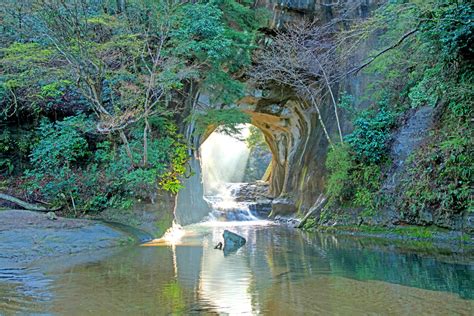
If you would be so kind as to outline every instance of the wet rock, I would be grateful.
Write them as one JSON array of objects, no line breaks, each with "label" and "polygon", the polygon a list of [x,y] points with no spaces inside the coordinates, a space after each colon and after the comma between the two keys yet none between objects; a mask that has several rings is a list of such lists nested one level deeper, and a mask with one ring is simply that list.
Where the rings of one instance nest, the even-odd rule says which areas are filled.
[{"label": "wet rock", "polygon": [[297,210],[296,206],[293,200],[289,198],[278,198],[272,201],[272,216],[274,216],[281,215],[279,216],[291,215],[295,214]]},{"label": "wet rock", "polygon": [[[272,208],[272,202],[273,198],[269,194],[269,183],[262,181],[255,181],[257,182],[250,183],[232,184],[233,188],[231,190],[232,195],[235,199],[236,205],[240,204],[246,206],[254,217],[263,218],[267,218],[271,212]],[[229,219],[227,220],[236,220],[236,219]],[[237,219],[238,221],[243,219]]]},{"label": "wet rock", "polygon": [[151,235],[156,238],[161,237],[172,225],[174,217],[173,211],[175,206],[175,197],[170,193],[162,191],[158,191],[156,196],[155,204],[146,201],[142,202],[136,201],[131,209],[121,209],[109,208],[100,213],[100,218],[105,221],[119,223],[137,228]]},{"label": "wet rock", "polygon": [[234,194],[236,201],[242,202],[267,201],[271,202],[272,198],[269,194],[269,184],[262,181],[258,181],[253,183],[242,183],[240,186],[236,187]]},{"label": "wet rock", "polygon": [[55,220],[51,220],[44,214],[22,210],[8,210],[0,212],[0,268],[11,266],[17,267],[28,264],[36,260],[49,257],[57,257],[71,254],[82,253],[120,246],[123,242],[128,240],[129,235],[100,222],[80,219],[68,219],[55,216]]},{"label": "wet rock", "polygon": [[57,215],[53,212],[48,212],[46,215],[46,217],[50,220],[56,220],[58,219]]},{"label": "wet rock", "polygon": [[283,225],[285,225],[296,228],[301,225],[301,220],[297,218],[291,217],[285,217],[278,215],[274,218],[274,221]]},{"label": "wet rock", "polygon": [[400,205],[401,190],[401,186],[406,176],[408,158],[421,146],[426,142],[429,132],[434,125],[436,113],[436,109],[429,106],[425,106],[417,109],[408,114],[406,121],[393,136],[393,143],[391,144],[390,155],[392,162],[392,167],[388,170],[386,178],[382,186],[382,192],[386,199],[393,201],[386,206],[381,213],[383,217],[383,222],[390,223],[395,223],[401,220],[407,221],[411,224],[424,225],[430,225],[436,220],[428,210],[421,212],[417,218],[405,218],[400,214],[397,206]]},{"label": "wet rock", "polygon": [[225,230],[223,234],[224,242],[224,254],[227,255],[231,253],[235,252],[240,248],[246,243],[246,239],[243,237],[227,230]]}]

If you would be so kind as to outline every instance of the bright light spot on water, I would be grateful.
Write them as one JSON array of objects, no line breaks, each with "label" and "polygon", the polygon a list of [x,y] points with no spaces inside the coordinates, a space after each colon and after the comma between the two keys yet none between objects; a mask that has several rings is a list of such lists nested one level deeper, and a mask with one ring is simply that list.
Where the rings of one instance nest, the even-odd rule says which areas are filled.
[{"label": "bright light spot on water", "polygon": [[186,229],[193,229],[193,230],[200,227],[243,227],[247,226],[249,227],[264,226],[279,225],[275,223],[276,222],[265,220],[255,220],[251,221],[208,221],[196,224],[191,225],[186,227]]},{"label": "bright light spot on water", "polygon": [[[238,139],[219,132],[213,132],[203,144],[200,149],[202,160],[203,179],[205,195],[213,195],[221,193],[226,183],[241,182],[243,179],[249,156],[250,151],[245,142]],[[240,135],[236,135],[241,139],[246,139],[250,134],[249,125],[247,124],[242,126]]]},{"label": "bright light spot on water", "polygon": [[172,227],[169,228],[161,238],[157,239],[155,239],[147,243],[143,244],[143,246],[154,246],[167,245],[165,246],[172,245],[176,245],[180,243],[182,238],[184,237],[186,233],[182,226],[178,224],[173,221]]},{"label": "bright light spot on water", "polygon": [[172,244],[175,244],[179,242],[185,234],[185,230],[182,227],[182,226],[174,222],[173,223],[172,227],[168,229],[162,238],[166,241]]}]

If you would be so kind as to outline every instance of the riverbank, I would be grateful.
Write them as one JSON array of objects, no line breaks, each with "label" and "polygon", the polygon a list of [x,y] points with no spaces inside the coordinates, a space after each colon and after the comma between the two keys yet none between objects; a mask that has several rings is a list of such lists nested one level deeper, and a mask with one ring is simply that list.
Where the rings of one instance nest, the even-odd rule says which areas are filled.
[{"label": "riverbank", "polygon": [[131,236],[106,224],[95,221],[80,219],[54,218],[43,213],[20,210],[1,210],[0,215],[0,268],[5,269],[13,267],[25,266],[34,261],[45,258],[96,251],[135,242]]},{"label": "riverbank", "polygon": [[[342,236],[351,236],[356,238],[375,239],[387,245],[402,246],[404,249],[419,252],[432,252],[432,251],[452,254],[456,253],[467,254],[474,256],[474,235],[459,231],[444,229],[433,226],[415,226],[411,225],[386,227],[380,226],[358,225],[334,225],[330,226],[320,225],[315,225],[314,221],[309,221],[299,228],[309,233],[325,233]],[[293,227],[299,227],[302,221],[298,218],[277,216],[273,220],[282,225]]]},{"label": "riverbank", "polygon": [[320,226],[309,229],[306,231],[327,233],[342,236],[351,236],[355,238],[366,239],[375,239],[384,244],[390,245],[419,253],[432,253],[430,252],[444,253],[448,255],[461,254],[474,258],[474,236],[463,232],[446,230],[435,227],[407,226],[384,227],[360,225],[361,226]]}]

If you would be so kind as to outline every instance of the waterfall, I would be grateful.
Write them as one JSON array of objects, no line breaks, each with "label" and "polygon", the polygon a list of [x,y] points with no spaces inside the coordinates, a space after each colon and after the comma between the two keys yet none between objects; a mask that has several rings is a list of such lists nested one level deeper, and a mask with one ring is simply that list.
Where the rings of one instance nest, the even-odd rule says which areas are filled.
[{"label": "waterfall", "polygon": [[249,134],[249,127],[246,125],[242,125],[240,134],[233,137],[218,131],[213,132],[202,145],[200,150],[202,162],[204,193],[205,195],[226,194],[223,190],[227,190],[225,183],[237,183],[242,182],[250,151],[244,140]]},{"label": "waterfall", "polygon": [[246,168],[250,152],[245,140],[250,135],[249,125],[240,125],[240,134],[233,137],[218,131],[211,134],[201,147],[204,193],[205,198],[211,206],[212,210],[209,215],[208,219],[212,221],[242,221],[257,220],[257,217],[252,214],[249,202],[237,201],[237,196],[241,187],[246,184],[241,183],[244,178]]}]

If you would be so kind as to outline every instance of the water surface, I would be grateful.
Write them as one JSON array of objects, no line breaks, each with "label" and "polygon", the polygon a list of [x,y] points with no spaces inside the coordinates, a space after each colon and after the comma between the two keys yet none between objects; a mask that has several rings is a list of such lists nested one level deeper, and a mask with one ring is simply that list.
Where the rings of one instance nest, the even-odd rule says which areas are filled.
[{"label": "water surface", "polygon": [[[474,311],[474,263],[464,260],[458,263],[433,255],[420,255],[381,245],[368,240],[321,234],[308,235],[300,231],[261,222],[234,222],[208,223],[186,227],[186,235],[179,244],[154,247],[135,246],[124,249],[45,262],[34,267],[35,284],[43,284],[32,291],[28,289],[28,282],[13,284],[0,282],[0,312],[28,312],[67,315],[126,315],[209,314],[330,315],[362,315],[372,314],[413,315],[472,315]],[[221,240],[224,228],[236,232],[247,238],[247,244],[236,253],[227,256],[213,247]]]}]

